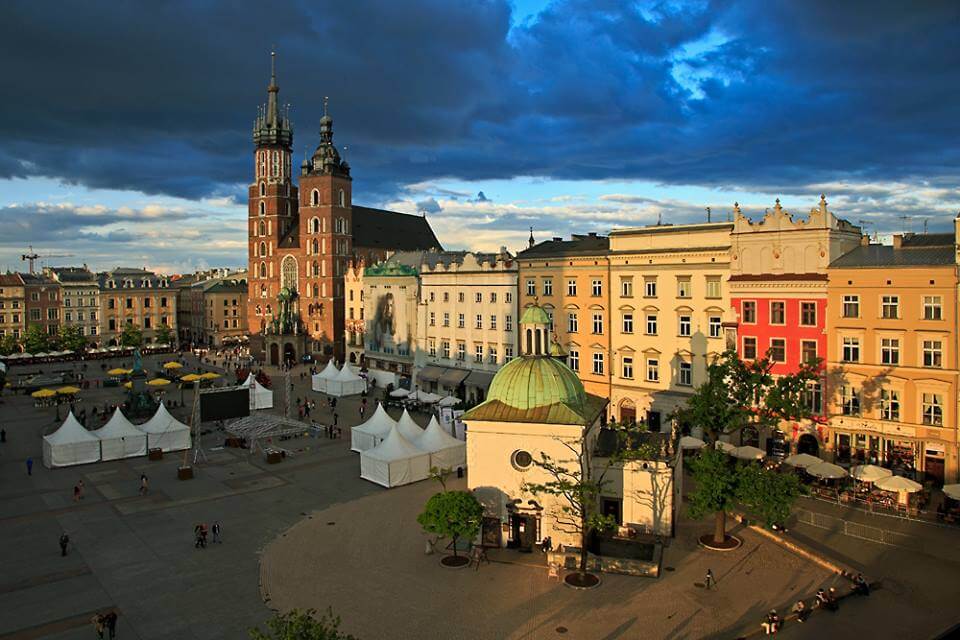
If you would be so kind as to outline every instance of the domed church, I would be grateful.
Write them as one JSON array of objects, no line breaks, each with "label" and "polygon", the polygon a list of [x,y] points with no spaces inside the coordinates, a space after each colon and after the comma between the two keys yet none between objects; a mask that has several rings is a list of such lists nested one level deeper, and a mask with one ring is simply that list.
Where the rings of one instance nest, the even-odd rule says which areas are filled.
[{"label": "domed church", "polygon": [[[547,494],[533,495],[525,486],[532,483],[545,483],[556,479],[535,463],[543,454],[572,470],[579,471],[581,458],[595,469],[608,463],[602,452],[602,425],[609,399],[587,393],[576,373],[565,364],[563,351],[550,340],[550,318],[541,306],[527,306],[520,320],[522,355],[503,366],[493,379],[485,402],[470,410],[462,417],[467,426],[467,454],[468,486],[485,506],[483,544],[528,548],[549,536],[554,544],[579,546],[580,536],[567,525],[561,510],[565,503]],[[610,470],[598,508],[622,525],[661,535],[671,535],[673,518],[674,467],[662,459],[658,461],[633,461]]]}]

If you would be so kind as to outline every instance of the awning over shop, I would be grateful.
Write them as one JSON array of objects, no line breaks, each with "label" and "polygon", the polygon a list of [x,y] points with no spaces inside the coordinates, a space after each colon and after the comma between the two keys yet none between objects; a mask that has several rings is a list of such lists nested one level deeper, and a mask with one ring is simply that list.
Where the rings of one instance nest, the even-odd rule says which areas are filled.
[{"label": "awning over shop", "polygon": [[439,383],[449,388],[455,388],[470,374],[470,370],[456,369],[447,369],[439,378]]},{"label": "awning over shop", "polygon": [[431,366],[426,366],[417,374],[417,379],[419,383],[428,382],[437,382],[443,374],[448,371],[445,367]]},{"label": "awning over shop", "polygon": [[488,389],[494,377],[494,374],[489,372],[479,371],[474,370],[470,372],[466,379],[465,385],[483,389]]}]

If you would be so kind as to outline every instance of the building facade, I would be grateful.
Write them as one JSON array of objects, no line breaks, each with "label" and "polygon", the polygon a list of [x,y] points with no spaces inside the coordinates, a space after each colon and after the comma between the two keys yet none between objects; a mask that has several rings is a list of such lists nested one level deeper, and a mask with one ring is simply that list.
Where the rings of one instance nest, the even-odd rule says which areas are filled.
[{"label": "building facade", "polygon": [[99,285],[96,275],[85,267],[44,268],[44,273],[60,284],[62,292],[62,322],[64,326],[75,326],[85,338],[88,346],[97,347],[100,343],[100,315]]},{"label": "building facade", "polygon": [[62,297],[62,289],[60,283],[47,275],[35,274],[19,274],[24,283],[27,329],[34,325],[42,327],[49,336],[57,335],[61,321]]},{"label": "building facade", "polygon": [[594,316],[600,315],[605,327],[609,325],[610,285],[609,238],[595,234],[573,235],[569,241],[558,238],[535,244],[531,233],[530,247],[517,255],[519,298],[518,313],[522,314],[525,308],[538,304],[543,307],[551,321],[550,329],[556,342],[567,354],[567,363],[578,375],[588,393],[609,399],[611,384],[611,369],[609,358],[611,352],[610,331],[594,334],[592,324]]},{"label": "building facade", "polygon": [[839,462],[882,464],[921,478],[950,483],[958,482],[958,440],[957,417],[958,388],[957,317],[958,301],[957,248],[960,229],[954,234],[896,235],[892,246],[870,244],[858,247],[833,262],[828,269],[827,364],[829,431],[826,444]]},{"label": "building facade", "polygon": [[351,169],[333,142],[333,119],[325,112],[320,122],[320,141],[315,151],[300,166],[299,185],[294,184],[292,158],[293,130],[289,119],[279,105],[276,75],[272,72],[267,102],[254,122],[254,181],[249,185],[248,223],[249,289],[247,310],[252,349],[273,365],[283,361],[297,361],[309,353],[344,358],[344,278],[350,261],[367,254],[378,255],[413,245],[440,248],[425,218],[353,206]]},{"label": "building facade", "polygon": [[495,373],[501,365],[515,357],[518,348],[517,299],[518,267],[514,258],[504,248],[498,254],[447,252],[426,252],[419,270],[421,298],[416,357],[417,372],[416,385],[427,391],[452,394],[471,402],[483,401]]},{"label": "building facade", "polygon": [[100,294],[101,339],[105,347],[119,344],[125,326],[129,323],[141,331],[144,343],[164,342],[156,338],[169,334],[171,340],[175,342],[177,334],[177,290],[172,287],[167,276],[136,268],[118,268],[111,271],[98,273],[98,282]]},{"label": "building facade", "polygon": [[593,340],[601,341],[604,331],[610,334],[611,414],[621,422],[645,421],[651,431],[671,431],[669,415],[686,403],[694,388],[705,380],[707,363],[725,350],[723,323],[730,319],[729,276],[730,222],[680,225],[659,225],[629,229],[618,229],[610,232],[610,252],[609,321],[605,326],[599,311],[593,312],[582,325]]},{"label": "building facade", "polygon": [[[772,364],[771,372],[775,375],[796,373],[804,362],[825,362],[827,358],[827,269],[831,262],[859,246],[861,242],[861,230],[829,211],[825,197],[821,196],[819,206],[810,210],[807,219],[796,219],[777,202],[760,221],[753,223],[735,204],[730,255],[730,303],[735,314],[736,348],[741,359],[752,360],[768,356]],[[824,379],[810,390],[811,410],[815,417],[813,421],[793,422],[769,433],[761,433],[746,428],[736,443],[764,448],[769,454],[798,452],[817,455],[823,443]]]},{"label": "building facade", "polygon": [[363,260],[350,262],[344,277],[345,297],[345,332],[344,339],[346,351],[346,361],[352,364],[364,365],[365,314],[364,307],[363,272],[365,265]]},{"label": "building facade", "polygon": [[385,262],[365,267],[363,277],[363,297],[365,324],[365,348],[364,359],[368,374],[382,386],[389,384],[401,385],[410,389],[414,374],[419,298],[420,300],[419,269],[422,258],[422,252],[396,254]]},{"label": "building facade", "polygon": [[15,339],[20,340],[26,331],[25,310],[26,306],[25,295],[25,284],[19,274],[15,273],[0,274],[0,338],[11,336]]}]

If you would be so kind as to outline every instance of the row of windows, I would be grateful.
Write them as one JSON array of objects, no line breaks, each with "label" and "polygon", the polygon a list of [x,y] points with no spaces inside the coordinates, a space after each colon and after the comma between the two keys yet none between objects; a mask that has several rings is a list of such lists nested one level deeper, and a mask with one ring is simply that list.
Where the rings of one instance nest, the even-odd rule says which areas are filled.
[{"label": "row of windows", "polygon": [[[473,319],[473,329],[483,330],[485,326],[483,314],[476,314]],[[490,314],[485,328],[493,330],[498,329],[498,314]],[[504,316],[503,331],[512,331],[513,323],[513,316],[509,314]],[[460,313],[457,317],[457,328],[466,328],[466,314]],[[451,314],[445,311],[442,316],[442,327],[450,327]],[[436,326],[436,312],[429,312],[428,323],[431,327]]]},{"label": "row of windows", "polygon": [[[693,285],[692,276],[686,275],[676,276],[676,298],[692,298]],[[718,299],[722,296],[721,276],[705,276],[705,298]],[[658,298],[657,276],[642,276],[643,288],[643,298]],[[620,296],[624,298],[634,298],[634,278],[630,276],[623,276],[619,278]],[[541,291],[543,296],[554,296],[554,281],[552,277],[541,277]],[[569,277],[566,281],[566,296],[578,296],[578,279]],[[603,279],[593,278],[591,282],[591,296],[598,297],[603,295]],[[537,295],[536,279],[531,278],[526,280],[527,296],[533,296]]]},{"label": "row of windows", "polygon": [[[29,309],[29,319],[32,321],[40,321],[42,318],[42,310],[37,308]],[[47,320],[59,320],[59,309],[55,308],[47,308]]]},{"label": "row of windows", "polygon": [[[153,281],[149,278],[144,278],[139,281],[138,288],[153,288]],[[133,279],[127,278],[122,281],[122,288],[133,288],[135,287]],[[157,288],[168,288],[168,281],[164,278],[162,278],[157,281]],[[106,288],[111,289],[117,288],[116,280],[110,279],[106,283]],[[50,297],[51,300],[57,299],[54,297]],[[53,296],[52,292],[50,295]]]},{"label": "row of windows", "polygon": [[[19,309],[20,307],[20,301],[18,300],[12,300],[11,303],[11,308],[15,309]],[[4,309],[5,307],[5,301],[0,301],[0,309]]]},{"label": "row of windows", "polygon": [[[475,303],[479,304],[483,303],[484,296],[483,292],[474,292],[473,298]],[[422,302],[436,302],[436,292],[430,291]],[[498,302],[498,296],[497,292],[490,292],[488,296],[490,304]],[[513,299],[512,292],[504,292],[504,303],[511,303]],[[466,297],[463,291],[457,293],[457,303],[465,303]],[[442,297],[442,301],[446,303],[450,301],[450,292],[443,292]]]},{"label": "row of windows", "polygon": [[[921,392],[920,422],[925,425],[936,426],[943,426],[944,399],[942,394],[930,392]],[[880,389],[876,414],[879,419],[886,421],[901,421],[901,399],[899,390],[889,389]],[[862,416],[862,389],[851,385],[843,385],[840,389],[839,397],[842,415],[858,417]]]},{"label": "row of windows", "polygon": [[[438,345],[436,340],[432,339],[428,340],[428,352],[431,358],[455,359],[459,361],[467,361],[467,348],[465,342],[457,342],[453,358],[451,358],[451,343],[447,340],[441,340]],[[479,343],[475,343],[473,353],[473,362],[495,364],[499,363],[499,354],[497,345],[490,344],[485,346]],[[511,360],[514,356],[513,345],[503,345],[504,362]]]},{"label": "row of windows", "polygon": [[[810,301],[800,301],[799,326],[816,327],[818,320],[817,303]],[[768,323],[772,325],[787,325],[786,301],[769,301],[769,310]],[[751,300],[744,300],[741,304],[741,323],[746,324],[757,324],[757,301]]]},{"label": "row of windows", "polygon": [[[147,329],[151,329],[155,327],[169,326],[167,316],[161,316],[160,321],[158,325],[154,325],[152,318],[148,316],[143,319],[142,328]],[[108,331],[117,331],[131,321],[127,320],[121,324],[116,319],[112,318],[108,320]]]},{"label": "row of windows", "polygon": [[[84,322],[86,317],[91,321],[97,321],[97,312],[92,310],[87,315],[82,311],[78,310],[76,313],[76,321],[80,322]],[[74,317],[73,313],[70,311],[65,311],[64,316],[64,320],[67,322],[72,322]],[[0,322],[2,322],[1,318]]]},{"label": "row of windows", "polygon": [[[919,318],[925,320],[943,320],[943,305],[942,296],[936,295],[923,296],[921,306]],[[880,319],[902,319],[901,301],[899,295],[880,295]],[[861,300],[860,295],[852,294],[842,296],[842,318],[861,318]]]},{"label": "row of windows", "polygon": [[[943,341],[939,339],[920,339],[921,354],[919,366],[928,368],[943,368]],[[897,338],[880,338],[880,364],[887,365],[901,365],[901,340]],[[862,357],[861,340],[857,337],[841,337],[841,361],[847,363],[860,363]]]},{"label": "row of windows", "polygon": [[[691,337],[693,333],[693,316],[688,314],[681,314],[677,316],[678,336],[683,337]],[[644,316],[643,334],[653,336],[659,335],[659,316],[653,312]],[[707,315],[708,336],[712,338],[719,338],[722,334],[722,317],[718,315]],[[621,316],[621,333],[626,334],[633,334],[635,330],[634,313],[625,311]],[[604,331],[604,313],[593,313],[591,319],[591,334],[602,335]],[[567,333],[579,333],[579,314],[575,312],[567,312]],[[548,311],[551,322],[551,330],[553,320],[552,313]]]},{"label": "row of windows", "polygon": [[[787,342],[785,338],[770,338],[766,356],[772,363],[786,363]],[[741,341],[741,358],[748,360],[757,359],[760,355],[757,337],[749,336],[742,336]],[[818,351],[818,345],[816,340],[800,340],[801,362],[812,363],[816,362],[819,356]]]},{"label": "row of windows", "polygon": [[[87,303],[86,306],[96,307],[98,304],[96,298],[91,297],[87,299]],[[65,297],[63,303],[64,307],[69,307],[73,306],[71,297]],[[81,307],[85,305],[83,299],[78,296],[77,299],[77,305],[75,306]],[[2,308],[2,303],[0,303],[0,308]]]},{"label": "row of windows", "polygon": [[[107,300],[107,309],[116,309],[119,299],[109,298]],[[134,309],[135,307],[134,302],[135,298],[126,298],[124,307],[127,309]],[[152,307],[152,298],[142,298],[142,307],[146,309]],[[165,309],[168,305],[168,299],[165,297],[160,297],[160,307]]]}]

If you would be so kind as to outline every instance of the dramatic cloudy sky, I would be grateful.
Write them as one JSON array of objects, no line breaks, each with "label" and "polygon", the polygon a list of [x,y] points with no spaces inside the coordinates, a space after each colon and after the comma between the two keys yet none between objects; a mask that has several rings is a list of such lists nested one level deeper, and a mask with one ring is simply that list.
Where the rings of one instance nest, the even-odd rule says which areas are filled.
[{"label": "dramatic cloudy sky", "polygon": [[882,235],[903,230],[946,230],[959,207],[960,117],[960,3],[826,0],[689,1],[535,0],[391,0],[232,2],[7,1],[0,4],[0,55],[5,62],[0,127],[0,268],[20,268],[19,255],[31,244],[40,254],[69,254],[50,263],[85,262],[96,267],[145,265],[169,271],[246,263],[243,198],[252,170],[251,124],[268,82],[270,48],[276,45],[281,101],[291,104],[297,161],[315,146],[323,96],[330,96],[337,141],[353,166],[355,202],[427,214],[446,247],[520,249],[532,225],[538,238],[651,223],[702,220],[706,206],[722,218],[737,200],[750,215],[759,215],[779,197],[791,211],[808,212],[824,191],[834,212]]}]

